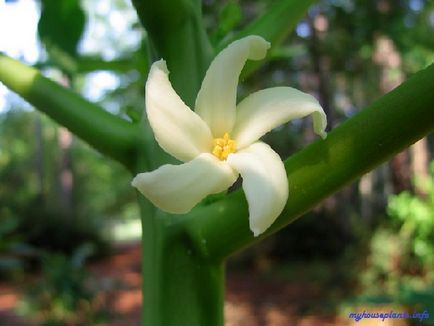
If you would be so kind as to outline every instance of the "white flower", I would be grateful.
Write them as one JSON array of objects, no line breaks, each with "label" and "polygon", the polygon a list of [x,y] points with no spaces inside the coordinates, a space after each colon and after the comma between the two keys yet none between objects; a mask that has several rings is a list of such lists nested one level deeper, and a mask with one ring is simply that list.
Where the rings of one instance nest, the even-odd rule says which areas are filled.
[{"label": "white flower", "polygon": [[[178,165],[164,165],[153,171],[138,174],[131,183],[155,205],[164,211],[179,214],[187,213],[207,195],[222,192],[232,185],[240,173],[243,179],[242,185],[248,202],[250,228],[255,236],[261,234],[272,224],[282,211],[288,199],[288,181],[282,160],[268,145],[257,140],[262,136],[274,128],[291,120],[313,114],[314,131],[325,138],[326,117],[316,98],[290,87],[279,87],[262,90],[252,94],[236,105],[237,84],[240,73],[247,59],[256,60],[263,59],[270,44],[258,36],[248,36],[231,44],[215,57],[209,68],[203,81],[196,100],[195,111],[190,110],[173,89],[168,78],[169,73],[164,60],[157,61],[151,67],[146,86],[146,113],[156,139],[160,146],[168,153],[185,163]],[[189,82],[186,75],[185,82]]]}]

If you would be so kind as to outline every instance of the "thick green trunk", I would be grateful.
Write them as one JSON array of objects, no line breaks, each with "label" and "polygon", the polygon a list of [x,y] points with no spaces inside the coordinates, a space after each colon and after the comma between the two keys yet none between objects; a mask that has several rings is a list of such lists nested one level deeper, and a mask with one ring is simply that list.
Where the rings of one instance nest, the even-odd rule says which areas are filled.
[{"label": "thick green trunk", "polygon": [[142,211],[143,238],[142,245],[142,276],[143,302],[141,324],[143,326],[200,325],[219,326],[223,325],[224,281],[224,264],[219,261],[211,261],[198,254],[189,238],[180,225],[171,221],[180,220],[179,216],[171,216],[159,213],[154,216],[145,199],[140,199]]}]

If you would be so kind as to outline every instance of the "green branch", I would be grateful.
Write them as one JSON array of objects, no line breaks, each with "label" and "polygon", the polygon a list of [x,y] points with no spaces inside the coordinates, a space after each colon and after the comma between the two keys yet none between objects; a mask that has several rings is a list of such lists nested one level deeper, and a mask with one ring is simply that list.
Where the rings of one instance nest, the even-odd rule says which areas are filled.
[{"label": "green branch", "polygon": [[124,164],[127,168],[132,169],[134,150],[135,152],[136,128],[132,124],[105,111],[100,107],[87,101],[80,96],[45,77],[35,69],[0,53],[0,82],[18,94],[39,110],[45,113],[58,123],[64,126],[102,153],[107,155]]},{"label": "green branch", "polygon": [[347,184],[380,164],[434,130],[434,93],[432,89],[434,82],[434,63],[424,70],[419,72],[396,89],[376,101],[370,106],[332,131],[324,141],[320,140],[307,147],[288,159],[285,163],[289,185],[289,197],[286,208],[269,230],[259,237],[254,238],[248,226],[248,217],[247,206],[243,193],[238,191],[227,196],[226,200],[198,208],[192,211],[185,221],[189,232],[202,254],[216,259],[223,258],[241,249],[257,242],[282,228],[316,205],[322,200]]},{"label": "green branch", "polygon": [[306,13],[308,9],[316,0],[301,1],[295,0],[284,0],[276,2],[264,11],[264,13],[248,25],[242,30],[230,37],[223,40],[219,45],[218,50],[221,50],[234,41],[249,35],[257,35],[261,36],[271,43],[272,47],[280,44],[293,29],[300,20]]},{"label": "green branch", "polygon": [[193,107],[196,96],[206,71],[213,56],[213,51],[202,22],[201,5],[200,1],[186,0],[162,0],[158,1],[142,0],[132,0],[133,4],[137,10],[140,20],[148,33],[150,43],[157,52],[157,56],[166,60],[170,73],[170,77],[172,84],[177,92],[190,107]]},{"label": "green branch", "polygon": [[[288,35],[289,33],[293,31],[296,25],[306,13],[311,4],[315,2],[314,0],[301,1],[297,0],[282,0],[276,2],[264,11],[264,13],[248,25],[242,30],[230,37],[223,40],[218,47],[218,51],[220,51],[232,42],[249,35],[259,35],[271,43],[271,47],[268,56],[272,56],[274,51],[278,48]],[[249,61],[244,68],[241,78],[243,79],[247,77],[260,67],[262,63],[259,61]]]},{"label": "green branch", "polygon": [[113,60],[107,61],[99,57],[70,57],[65,55],[61,58],[56,58],[56,60],[50,60],[38,63],[34,67],[38,69],[50,68],[54,66],[59,68],[71,74],[86,73],[103,70],[124,73],[132,70],[136,70],[139,68],[142,73],[142,70],[146,76],[148,69],[148,62],[145,60],[137,60],[137,55]]}]

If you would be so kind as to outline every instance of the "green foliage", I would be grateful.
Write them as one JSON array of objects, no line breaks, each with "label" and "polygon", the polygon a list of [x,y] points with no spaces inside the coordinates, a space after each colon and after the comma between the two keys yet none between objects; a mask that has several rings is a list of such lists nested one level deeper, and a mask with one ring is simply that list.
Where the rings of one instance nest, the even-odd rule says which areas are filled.
[{"label": "green foliage", "polygon": [[86,260],[93,252],[93,247],[86,245],[82,245],[70,256],[59,254],[51,254],[44,256],[43,261],[42,279],[40,280],[27,291],[27,295],[19,308],[20,312],[38,321],[40,326],[69,325],[101,325],[105,320],[105,316],[100,307],[101,303],[94,289],[90,285],[90,279],[84,264]]},{"label": "green foliage", "polygon": [[370,242],[370,251],[365,269],[360,278],[362,287],[365,295],[359,297],[355,302],[368,304],[393,303],[406,306],[415,311],[421,311],[425,309],[431,312],[434,308],[434,289],[432,285],[434,281],[433,259],[434,249],[434,162],[431,162],[431,178],[417,181],[418,189],[423,190],[423,194],[415,195],[407,191],[390,197],[387,210],[391,220],[382,223],[382,226],[375,230]]},{"label": "green foliage", "polygon": [[[21,115],[14,112],[10,112],[0,117],[0,230],[0,276],[13,276],[17,273],[21,272],[25,266],[24,259],[27,251],[31,251],[26,241],[26,237],[17,232],[20,225],[19,221],[16,217],[16,211],[20,209],[22,203],[31,199],[34,188],[34,184],[25,180],[31,180],[28,170],[32,152],[28,150],[33,144],[30,130],[26,126],[32,121],[28,115]],[[18,139],[13,135],[16,133],[23,135],[23,139]],[[27,187],[22,186],[27,183]]]},{"label": "green foliage", "polygon": [[61,52],[70,56],[75,56],[77,53],[77,46],[84,30],[86,17],[79,0],[64,0],[60,1],[54,0],[43,0],[41,14],[38,26],[38,31],[40,39],[42,40],[49,51],[54,50],[57,55],[62,55]]},{"label": "green foliage", "polygon": [[[83,243],[93,243],[97,253],[104,253],[107,249],[107,239],[103,233],[108,222],[116,218],[122,218],[127,207],[131,206],[134,194],[129,185],[127,172],[111,161],[101,165],[101,156],[78,140],[73,141],[68,151],[72,162],[70,167],[73,183],[71,198],[72,211],[65,210],[59,193],[59,168],[62,158],[59,147],[58,127],[46,118],[41,119],[36,113],[13,109],[0,116],[0,228],[5,231],[1,232],[0,245],[4,250],[3,258],[30,258],[35,261],[35,253],[30,253],[30,248],[26,249],[23,245],[37,247],[42,250],[70,253]],[[38,124],[42,129],[38,133]],[[137,210],[133,210],[133,215],[137,214]]]},{"label": "green foliage", "polygon": [[216,29],[212,35],[211,34],[211,39],[214,45],[216,45],[225,37],[232,32],[237,25],[240,21],[242,17],[242,13],[240,5],[235,1],[231,0],[226,3],[219,14],[218,21]]},{"label": "green foliage", "polygon": [[[36,145],[33,135],[33,129],[28,127],[32,125],[33,116],[21,111],[10,111],[0,116],[0,194],[0,212],[1,216],[13,216],[13,212],[20,208],[22,203],[31,199],[36,191],[37,185],[36,179],[31,169],[33,156],[32,150]],[[22,136],[17,138],[16,133]]]},{"label": "green foliage", "polygon": [[15,232],[18,226],[18,221],[11,217],[2,217],[0,220],[0,277],[6,277],[13,276],[17,274],[22,272],[24,268],[24,263],[22,255],[28,247],[24,242],[22,238]]},{"label": "green foliage", "polygon": [[28,242],[34,246],[49,252],[61,252],[66,254],[70,254],[83,244],[92,244],[95,248],[95,253],[100,254],[106,253],[108,248],[108,243],[102,232],[102,220],[95,217],[82,215],[73,216],[69,218],[56,207],[51,207],[45,203],[38,200],[27,203],[20,220],[20,224],[17,230],[17,234],[25,236]]},{"label": "green foliage", "polygon": [[421,179],[417,180],[418,187],[424,194],[418,196],[414,195],[407,191],[397,195],[393,196],[389,199],[388,210],[389,215],[398,223],[400,237],[411,244],[410,252],[420,261],[425,270],[430,270],[434,264],[434,160],[431,164],[431,177],[423,180]]},{"label": "green foliage", "polygon": [[399,290],[403,275],[408,267],[410,258],[408,254],[408,243],[401,238],[398,234],[389,228],[382,227],[374,231],[369,244],[369,253],[366,264],[365,269],[361,274],[360,279],[364,292],[377,295],[388,294],[396,294]]}]

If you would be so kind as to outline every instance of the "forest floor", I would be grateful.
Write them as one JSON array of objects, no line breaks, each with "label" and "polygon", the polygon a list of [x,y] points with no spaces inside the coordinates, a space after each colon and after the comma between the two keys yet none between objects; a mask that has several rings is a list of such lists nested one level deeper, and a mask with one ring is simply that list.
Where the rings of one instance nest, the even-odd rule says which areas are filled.
[{"label": "forest floor", "polygon": [[[258,272],[228,271],[225,307],[225,326],[232,326],[305,326],[350,325],[351,321],[335,312],[321,313],[311,307],[324,305],[324,290],[313,284],[279,280],[264,277]],[[103,302],[102,308],[108,316],[109,323],[103,325],[116,326],[130,326],[139,325],[141,299],[140,280],[140,248],[137,244],[119,248],[110,256],[91,264],[90,271],[93,278],[100,286],[100,301]],[[0,326],[32,326],[36,324],[17,316],[16,308],[22,298],[22,294],[26,287],[25,283],[0,283]]]}]

